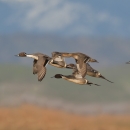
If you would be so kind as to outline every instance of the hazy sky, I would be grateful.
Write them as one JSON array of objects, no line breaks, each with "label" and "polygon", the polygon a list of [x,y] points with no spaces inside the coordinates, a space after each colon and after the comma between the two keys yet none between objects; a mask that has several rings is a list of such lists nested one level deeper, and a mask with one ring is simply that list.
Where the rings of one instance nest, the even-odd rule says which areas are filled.
[{"label": "hazy sky", "polygon": [[99,36],[97,35],[104,36],[124,36],[128,37],[130,34],[130,18],[129,14],[130,10],[130,1],[128,0],[109,0],[111,1],[105,0],[0,0],[0,18],[1,16],[0,25],[0,34],[15,33],[21,32],[34,33],[46,33],[66,35],[70,36],[79,35],[92,36],[94,35]]}]

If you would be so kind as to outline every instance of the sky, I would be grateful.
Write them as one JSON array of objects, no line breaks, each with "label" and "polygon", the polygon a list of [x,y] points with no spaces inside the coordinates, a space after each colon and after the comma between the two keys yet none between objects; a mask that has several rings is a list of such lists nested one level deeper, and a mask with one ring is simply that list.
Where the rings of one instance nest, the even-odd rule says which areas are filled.
[{"label": "sky", "polygon": [[0,0],[0,34],[24,33],[45,34],[56,34],[66,36],[80,36],[114,36],[129,37],[130,33],[130,16],[129,18],[130,7],[129,9],[130,1],[128,0],[74,0]]}]

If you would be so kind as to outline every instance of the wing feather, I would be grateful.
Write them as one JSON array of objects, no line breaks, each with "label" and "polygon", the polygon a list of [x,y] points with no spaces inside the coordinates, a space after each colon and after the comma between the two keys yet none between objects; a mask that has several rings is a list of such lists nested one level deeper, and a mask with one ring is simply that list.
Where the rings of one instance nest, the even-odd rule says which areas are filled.
[{"label": "wing feather", "polygon": [[37,68],[36,63],[37,65],[37,61],[38,60],[34,59],[33,64],[33,74],[37,74],[37,70],[38,72]]},{"label": "wing feather", "polygon": [[42,56],[40,56],[36,64],[37,72],[38,77],[38,81],[42,81],[46,74],[46,67],[49,61],[50,60],[46,57]]},{"label": "wing feather", "polygon": [[94,69],[87,63],[86,66],[87,64],[87,71],[95,73],[98,73],[98,71]]},{"label": "wing feather", "polygon": [[46,67],[42,67],[40,71],[38,73],[38,81],[42,81],[46,74]]}]

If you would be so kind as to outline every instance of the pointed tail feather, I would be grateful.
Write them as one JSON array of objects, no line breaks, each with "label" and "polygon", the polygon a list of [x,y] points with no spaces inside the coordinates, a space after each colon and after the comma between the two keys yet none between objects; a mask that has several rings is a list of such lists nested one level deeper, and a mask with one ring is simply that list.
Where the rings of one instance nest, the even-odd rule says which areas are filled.
[{"label": "pointed tail feather", "polygon": [[111,83],[115,83],[105,78],[104,76],[100,75],[100,78],[104,79]]}]

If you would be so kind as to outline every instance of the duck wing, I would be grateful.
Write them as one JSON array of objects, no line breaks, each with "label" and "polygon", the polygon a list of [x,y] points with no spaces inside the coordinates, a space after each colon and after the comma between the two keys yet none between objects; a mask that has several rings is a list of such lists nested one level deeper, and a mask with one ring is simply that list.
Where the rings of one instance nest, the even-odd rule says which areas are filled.
[{"label": "duck wing", "polygon": [[46,74],[46,67],[50,59],[50,58],[43,56],[39,56],[38,59],[37,63],[35,64],[36,66],[38,78],[38,81],[42,81],[43,77],[44,78]]},{"label": "duck wing", "polygon": [[34,59],[33,64],[33,74],[37,74],[37,66],[36,68],[37,61],[38,60]]},{"label": "duck wing", "polygon": [[73,69],[72,77],[73,76],[74,78],[78,78],[79,80],[79,78],[83,78],[81,73],[79,72],[77,68]]},{"label": "duck wing", "polygon": [[82,62],[84,63],[81,63],[77,64],[77,70],[81,73],[82,77],[85,77],[87,73],[87,67],[86,63]]},{"label": "duck wing", "polygon": [[39,65],[38,68],[38,74],[37,72],[38,77],[38,81],[42,81],[46,74],[46,67],[45,67],[41,65]]},{"label": "duck wing", "polygon": [[98,73],[98,71],[94,69],[87,63],[86,62],[87,68],[88,73],[89,72]]}]

